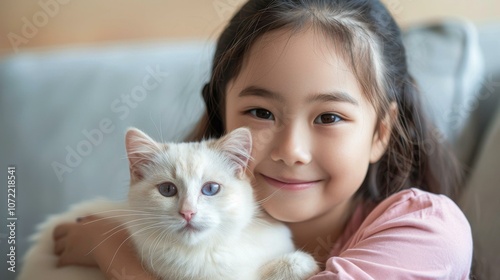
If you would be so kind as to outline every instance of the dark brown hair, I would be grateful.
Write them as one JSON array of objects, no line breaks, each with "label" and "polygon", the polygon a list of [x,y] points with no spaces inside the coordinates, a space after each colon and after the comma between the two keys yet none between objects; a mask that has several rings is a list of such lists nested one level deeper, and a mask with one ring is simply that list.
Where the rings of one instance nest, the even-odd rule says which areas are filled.
[{"label": "dark brown hair", "polygon": [[207,111],[189,140],[197,140],[210,137],[220,137],[224,132],[224,106],[226,87],[229,81],[238,75],[245,56],[254,42],[264,34],[273,30],[286,29],[295,32],[311,26],[335,42],[336,50],[351,66],[366,96],[372,103],[377,113],[379,123],[383,121],[389,112],[391,104],[397,104],[397,113],[395,117],[387,150],[379,161],[370,165],[365,180],[357,193],[367,199],[377,202],[400,190],[415,187],[431,192],[444,194],[455,199],[461,182],[461,176],[457,162],[454,157],[446,148],[438,132],[426,118],[423,113],[419,92],[412,77],[408,72],[407,62],[400,29],[384,5],[379,1],[371,0],[250,0],[234,15],[218,39],[213,62],[211,80],[203,87],[203,96]]}]

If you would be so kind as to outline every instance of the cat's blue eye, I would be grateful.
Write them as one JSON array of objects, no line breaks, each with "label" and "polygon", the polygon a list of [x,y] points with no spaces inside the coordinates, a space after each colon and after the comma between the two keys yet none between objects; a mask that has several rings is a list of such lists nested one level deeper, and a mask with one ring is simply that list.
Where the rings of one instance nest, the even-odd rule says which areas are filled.
[{"label": "cat's blue eye", "polygon": [[175,185],[169,182],[166,182],[162,183],[157,186],[160,193],[162,195],[166,197],[171,197],[176,195],[177,193],[177,189]]},{"label": "cat's blue eye", "polygon": [[343,120],[344,119],[335,114],[331,114],[322,114],[317,117],[314,121],[314,123],[319,124],[330,124],[338,122]]},{"label": "cat's blue eye", "polygon": [[270,120],[274,120],[274,115],[269,111],[265,109],[257,108],[256,109],[252,109],[248,111],[249,113],[257,118],[261,119]]},{"label": "cat's blue eye", "polygon": [[212,182],[210,182],[203,185],[201,190],[202,194],[206,195],[207,196],[212,196],[218,193],[220,189],[220,185],[216,183]]}]

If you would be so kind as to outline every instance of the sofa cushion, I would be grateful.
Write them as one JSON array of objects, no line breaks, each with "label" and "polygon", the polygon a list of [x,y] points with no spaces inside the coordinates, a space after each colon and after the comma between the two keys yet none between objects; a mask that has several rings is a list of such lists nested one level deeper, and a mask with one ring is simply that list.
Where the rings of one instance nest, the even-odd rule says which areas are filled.
[{"label": "sofa cushion", "polygon": [[500,210],[498,201],[500,197],[499,179],[500,153],[500,108],[499,106],[496,116],[486,134],[484,143],[481,147],[477,157],[477,163],[471,173],[465,190],[460,201],[460,205],[467,217],[471,225],[474,240],[476,273],[481,276],[479,279],[500,279],[500,269],[498,265],[500,262],[500,256],[498,253],[500,249],[499,235],[500,231],[500,221],[498,217]]},{"label": "sofa cushion", "polygon": [[408,54],[408,60],[410,71],[414,76],[421,90],[423,105],[436,125],[438,136],[450,143],[462,162],[468,165],[471,163],[478,139],[477,134],[464,132],[465,128],[474,129],[470,124],[470,115],[476,108],[481,91],[482,83],[484,76],[484,63],[475,26],[464,20],[449,19],[436,22],[413,26],[405,32],[404,36]]}]

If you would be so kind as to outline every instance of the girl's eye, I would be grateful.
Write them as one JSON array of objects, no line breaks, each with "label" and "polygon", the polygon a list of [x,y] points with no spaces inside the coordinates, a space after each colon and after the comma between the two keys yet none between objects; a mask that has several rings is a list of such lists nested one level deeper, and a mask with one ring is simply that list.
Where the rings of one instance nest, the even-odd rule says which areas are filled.
[{"label": "girl's eye", "polygon": [[175,185],[169,182],[165,182],[158,185],[157,186],[158,190],[160,193],[162,195],[166,197],[171,197],[177,194],[177,189]]},{"label": "girl's eye", "polygon": [[249,113],[258,118],[263,119],[270,120],[274,120],[274,116],[273,115],[270,111],[263,109],[252,109],[248,111]]},{"label": "girl's eye", "polygon": [[314,123],[319,124],[329,124],[338,122],[343,120],[344,119],[335,114],[323,114],[319,116],[314,120]]},{"label": "girl's eye", "polygon": [[212,196],[218,193],[220,189],[220,185],[216,183],[212,182],[211,182],[204,184],[201,190],[202,194],[206,195],[207,196]]}]

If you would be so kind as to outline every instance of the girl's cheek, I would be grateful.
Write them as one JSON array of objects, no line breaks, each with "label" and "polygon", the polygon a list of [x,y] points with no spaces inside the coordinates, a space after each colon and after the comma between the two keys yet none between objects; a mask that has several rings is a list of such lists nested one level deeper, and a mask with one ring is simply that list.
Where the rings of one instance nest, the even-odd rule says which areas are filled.
[{"label": "girl's cheek", "polygon": [[253,148],[253,154],[254,158],[258,157],[260,155],[270,151],[275,135],[275,131],[274,127],[265,127],[263,128],[252,128]]},{"label": "girl's cheek", "polygon": [[253,168],[261,162],[271,151],[273,140],[273,135],[270,131],[264,130],[252,129],[252,151],[251,156],[252,154],[252,159],[250,162],[249,167],[253,172]]}]

